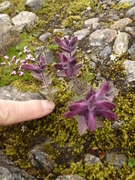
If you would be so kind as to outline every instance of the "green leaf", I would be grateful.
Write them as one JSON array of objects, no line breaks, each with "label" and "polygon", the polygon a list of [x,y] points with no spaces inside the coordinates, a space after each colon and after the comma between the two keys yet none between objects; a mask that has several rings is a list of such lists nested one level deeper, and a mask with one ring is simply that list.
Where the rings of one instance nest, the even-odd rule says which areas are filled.
[{"label": "green leaf", "polygon": [[131,169],[133,166],[132,162],[128,162],[128,165]]},{"label": "green leaf", "polygon": [[33,33],[32,36],[37,37],[38,37],[39,34],[37,33]]},{"label": "green leaf", "polygon": [[128,163],[128,165],[131,169],[134,165],[135,167],[135,157],[134,157],[130,158],[130,159]]}]

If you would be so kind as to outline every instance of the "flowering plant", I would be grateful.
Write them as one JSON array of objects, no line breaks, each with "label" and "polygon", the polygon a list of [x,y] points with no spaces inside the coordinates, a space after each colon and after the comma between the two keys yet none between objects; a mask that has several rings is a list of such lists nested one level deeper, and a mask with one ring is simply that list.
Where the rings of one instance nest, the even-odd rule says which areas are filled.
[{"label": "flowering plant", "polygon": [[[82,63],[78,63],[76,55],[77,55],[77,51],[76,49],[78,44],[78,40],[77,37],[73,37],[70,39],[64,37],[64,40],[59,39],[61,38],[55,37],[55,41],[58,45],[61,51],[61,52],[57,51],[57,55],[60,61],[54,64],[54,67],[57,71],[57,75],[68,79],[69,87],[73,92],[74,95],[79,97],[79,98],[76,102],[71,102],[68,107],[69,111],[64,113],[64,118],[69,118],[73,117],[77,115],[80,117],[78,121],[78,130],[80,135],[82,135],[88,128],[92,131],[96,131],[96,127],[97,129],[95,118],[101,116],[102,116],[111,120],[115,120],[117,119],[117,115],[113,112],[111,111],[115,108],[115,104],[112,102],[114,97],[115,97],[113,84],[112,84],[108,81],[103,81],[100,86],[96,90],[91,86],[89,90],[87,88],[88,84],[87,82],[83,82],[79,80],[75,77],[78,73],[82,67]],[[42,55],[41,54],[39,61],[40,62],[35,65],[36,64],[29,64],[25,59],[23,62],[20,67],[21,70],[32,71],[32,76],[37,79],[41,81],[43,81],[43,85],[39,90],[39,92],[45,96],[47,98],[53,98],[53,96],[57,91],[58,90],[52,87],[51,86],[52,79],[50,71],[46,73],[45,73],[47,66],[46,62]],[[83,99],[82,95],[85,95],[85,98]]]}]

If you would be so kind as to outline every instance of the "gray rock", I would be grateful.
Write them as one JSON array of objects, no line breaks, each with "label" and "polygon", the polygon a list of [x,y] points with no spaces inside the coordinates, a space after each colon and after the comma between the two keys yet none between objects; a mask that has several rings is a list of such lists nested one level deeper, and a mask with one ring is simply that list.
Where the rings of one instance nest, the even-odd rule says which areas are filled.
[{"label": "gray rock", "polygon": [[135,81],[135,61],[127,60],[125,60],[123,64],[125,67],[126,79],[127,83],[130,83]]},{"label": "gray rock", "polygon": [[6,21],[0,21],[0,28],[1,26],[0,33],[0,54],[6,54],[8,50],[11,46],[16,46],[21,40],[20,34],[19,33],[15,26],[13,26],[10,22],[5,20]]},{"label": "gray rock", "polygon": [[131,16],[135,16],[135,7],[133,7],[127,11],[126,16],[133,17]]},{"label": "gray rock", "polygon": [[95,164],[100,163],[102,164],[101,160],[97,157],[91,154],[86,154],[85,157],[84,162],[85,160],[85,164],[86,163],[91,166],[91,165]]},{"label": "gray rock", "polygon": [[25,11],[23,11],[21,12],[13,18],[12,19],[13,22],[16,27],[19,31],[23,31],[23,30],[25,27],[26,25],[28,28],[32,28],[37,20],[37,18],[36,14],[35,14],[31,12]]},{"label": "gray rock", "polygon": [[63,33],[64,35],[69,34],[73,33],[72,32],[72,31],[68,29],[63,28],[61,29],[55,29],[53,30],[53,34],[59,33]]},{"label": "gray rock", "polygon": [[10,17],[6,14],[0,14],[0,21],[9,21],[10,23]]},{"label": "gray rock", "polygon": [[99,29],[100,27],[100,23],[96,22],[92,24],[92,30]]},{"label": "gray rock", "polygon": [[32,11],[39,10],[41,9],[44,3],[44,0],[37,0],[39,1],[35,0],[27,0],[25,4],[26,9],[27,8],[30,8]]},{"label": "gray rock", "polygon": [[91,26],[95,23],[99,21],[99,18],[90,18],[92,19],[87,19],[84,23],[84,24],[86,28]]},{"label": "gray rock", "polygon": [[123,163],[127,164],[127,158],[124,154],[120,154],[115,152],[112,152],[108,153],[107,151],[106,156],[106,161],[109,163],[113,164],[114,169],[117,170],[121,168],[122,168],[123,164]]},{"label": "gray rock", "polygon": [[90,41],[90,45],[93,46],[102,46],[107,44],[114,40],[114,39],[117,35],[117,31],[116,30],[108,29],[99,29],[97,30],[91,34],[89,39]]},{"label": "gray rock", "polygon": [[9,7],[10,7],[11,3],[8,1],[4,1],[4,2],[0,4],[0,14],[2,12]]},{"label": "gray rock", "polygon": [[67,175],[63,176],[59,176],[54,180],[85,180],[85,179],[75,174],[73,175]]},{"label": "gray rock", "polygon": [[41,97],[38,93],[24,92],[19,91],[17,88],[10,86],[3,86],[5,87],[0,87],[0,99],[12,100],[21,101],[25,101],[35,99],[42,99],[42,95]]},{"label": "gray rock", "polygon": [[135,57],[135,42],[128,51],[131,57]]},{"label": "gray rock", "polygon": [[127,52],[128,48],[129,40],[129,36],[130,38],[129,34],[128,34],[124,32],[120,32],[117,36],[114,43],[113,48],[115,53],[120,56],[125,53]]},{"label": "gray rock", "polygon": [[16,180],[14,179],[19,180],[35,180],[37,179],[33,177],[23,170],[20,169],[15,166],[14,165],[12,161],[10,160],[4,155],[2,151],[0,151],[0,180]]},{"label": "gray rock", "polygon": [[79,30],[75,32],[74,31],[74,36],[77,36],[78,40],[82,40],[84,38],[89,35],[90,31],[86,28],[86,29]]},{"label": "gray rock", "polygon": [[121,4],[127,2],[132,6],[135,5],[135,1],[133,0],[120,0],[118,4]]},{"label": "gray rock", "polygon": [[125,18],[121,19],[117,21],[109,27],[112,29],[119,30],[123,30],[128,24],[132,23],[132,20],[129,18]]},{"label": "gray rock", "polygon": [[105,58],[109,56],[111,53],[111,47],[107,46],[99,53],[101,54],[99,54],[101,58]]},{"label": "gray rock", "polygon": [[35,58],[35,59],[39,59],[39,57],[41,54],[44,58],[47,64],[51,64],[53,62],[54,58],[54,57],[52,53],[49,49],[45,49],[47,48],[43,46],[39,47],[37,47],[34,51],[33,53]]},{"label": "gray rock", "polygon": [[124,119],[123,121],[115,121],[112,125],[111,127],[114,129],[118,129],[120,125],[125,124],[125,123]]},{"label": "gray rock", "polygon": [[127,27],[126,26],[125,31],[129,33],[133,36],[135,37],[135,27]]},{"label": "gray rock", "polygon": [[44,34],[39,37],[39,40],[43,42],[47,41],[45,40],[52,36],[52,34],[48,32]]},{"label": "gray rock", "polygon": [[51,173],[54,168],[54,166],[53,162],[47,153],[45,153],[42,149],[42,145],[38,145],[36,146],[28,153],[28,157],[34,167],[43,173],[45,173],[47,175]]}]

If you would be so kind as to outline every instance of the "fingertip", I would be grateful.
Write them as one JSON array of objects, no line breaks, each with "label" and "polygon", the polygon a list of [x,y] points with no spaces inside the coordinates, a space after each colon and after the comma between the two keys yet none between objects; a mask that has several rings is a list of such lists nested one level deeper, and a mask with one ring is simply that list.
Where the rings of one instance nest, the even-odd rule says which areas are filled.
[{"label": "fingertip", "polygon": [[55,107],[55,105],[53,101],[43,100],[41,102],[42,107],[44,110],[44,111],[48,110],[53,111]]}]

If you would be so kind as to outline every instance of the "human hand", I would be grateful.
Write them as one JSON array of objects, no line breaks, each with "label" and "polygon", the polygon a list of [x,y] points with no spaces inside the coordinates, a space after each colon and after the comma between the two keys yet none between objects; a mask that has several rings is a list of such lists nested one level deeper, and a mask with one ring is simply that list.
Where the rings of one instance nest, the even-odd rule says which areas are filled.
[{"label": "human hand", "polygon": [[52,112],[55,107],[55,105],[54,103],[47,100],[37,100],[23,101],[18,101],[4,100],[0,99],[0,125],[8,125],[31,120],[43,117]]}]

